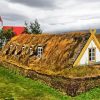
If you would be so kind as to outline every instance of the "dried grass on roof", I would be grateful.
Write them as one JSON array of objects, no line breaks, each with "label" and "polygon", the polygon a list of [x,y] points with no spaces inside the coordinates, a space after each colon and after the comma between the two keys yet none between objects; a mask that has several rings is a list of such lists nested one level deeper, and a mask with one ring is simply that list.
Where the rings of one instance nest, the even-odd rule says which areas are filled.
[{"label": "dried grass on roof", "polygon": [[[20,63],[27,66],[31,67],[34,71],[34,69],[41,70],[59,71],[69,67],[72,67],[73,65],[73,64],[83,48],[87,41],[90,35],[89,33],[83,32],[71,32],[73,33],[59,34],[47,34],[35,35],[23,34],[15,37],[9,42],[7,44],[2,50],[3,54],[3,56],[7,56],[7,60],[9,60],[9,59],[15,62]],[[42,58],[38,58],[36,54],[37,52],[37,47],[41,45],[42,46],[43,46],[44,51],[43,52]],[[13,45],[12,49],[11,47],[10,49],[10,45]],[[34,51],[32,52],[34,53],[30,55],[30,52]],[[23,45],[26,48],[22,49]],[[31,46],[32,50],[32,51],[30,51],[30,48]],[[8,50],[9,52],[6,51]]]},{"label": "dried grass on roof", "polygon": [[96,34],[96,37],[100,43],[100,34]]}]

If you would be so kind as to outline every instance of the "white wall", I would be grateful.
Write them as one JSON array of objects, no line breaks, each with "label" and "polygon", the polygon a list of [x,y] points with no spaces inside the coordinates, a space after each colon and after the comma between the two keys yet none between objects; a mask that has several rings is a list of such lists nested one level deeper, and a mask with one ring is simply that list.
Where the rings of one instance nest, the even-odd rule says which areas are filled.
[{"label": "white wall", "polygon": [[93,40],[92,40],[89,45],[85,52],[84,53],[79,63],[79,65],[82,65],[86,64],[84,65],[88,64],[88,54],[89,56],[88,52],[88,48],[92,48],[92,47],[96,48],[96,62],[100,62],[100,51],[97,47]]}]

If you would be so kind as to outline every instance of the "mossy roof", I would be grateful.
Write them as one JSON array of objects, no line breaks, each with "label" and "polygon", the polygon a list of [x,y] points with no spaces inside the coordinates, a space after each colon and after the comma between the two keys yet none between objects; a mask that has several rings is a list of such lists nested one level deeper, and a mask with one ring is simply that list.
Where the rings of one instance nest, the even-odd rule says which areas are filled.
[{"label": "mossy roof", "polygon": [[97,34],[95,35],[99,42],[100,44],[100,34]]},{"label": "mossy roof", "polygon": [[[38,66],[44,69],[44,70],[49,68],[51,70],[61,70],[65,68],[72,67],[75,61],[79,55],[86,43],[90,36],[90,33],[88,32],[69,32],[71,33],[57,34],[41,34],[37,35],[29,34],[22,34],[18,36],[13,37],[5,46],[2,50],[3,54],[7,56],[7,59],[12,59],[14,61],[24,64],[28,66],[34,67],[34,66],[38,68]],[[38,46],[41,46],[39,45],[43,46],[43,54],[41,58],[38,58],[36,52]],[[30,47],[31,47],[33,52],[32,52],[30,56]],[[26,48],[22,49],[23,45]]]}]

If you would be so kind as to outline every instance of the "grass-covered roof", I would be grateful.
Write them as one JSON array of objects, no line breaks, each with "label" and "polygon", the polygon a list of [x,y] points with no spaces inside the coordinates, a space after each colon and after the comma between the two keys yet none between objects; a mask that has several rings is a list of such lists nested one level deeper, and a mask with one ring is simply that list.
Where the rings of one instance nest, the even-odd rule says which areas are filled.
[{"label": "grass-covered roof", "polygon": [[98,40],[100,44],[100,34],[96,34],[96,37]]},{"label": "grass-covered roof", "polygon": [[[33,69],[40,70],[48,70],[48,69],[52,71],[57,71],[62,70],[66,68],[72,67],[75,61],[83,48],[87,41],[90,36],[90,33],[88,32],[70,32],[72,33],[56,34],[42,34],[38,35],[28,34],[24,34],[17,36],[13,37],[5,46],[6,47],[3,47],[2,51],[3,56],[5,56],[7,60],[10,60],[17,63],[18,65],[19,63],[21,64],[29,67]],[[41,58],[37,57],[37,48],[38,46],[42,46],[43,48],[43,54]],[[30,52],[30,48],[32,48],[31,50]]]}]

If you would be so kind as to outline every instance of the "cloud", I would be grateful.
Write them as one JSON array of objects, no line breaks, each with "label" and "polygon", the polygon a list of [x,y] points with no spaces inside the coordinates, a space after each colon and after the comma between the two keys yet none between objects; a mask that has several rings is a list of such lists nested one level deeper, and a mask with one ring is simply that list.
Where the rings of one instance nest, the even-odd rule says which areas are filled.
[{"label": "cloud", "polygon": [[56,8],[56,4],[55,1],[57,0],[9,0],[9,2],[22,4],[23,5],[34,7],[39,8],[45,9],[43,8],[48,9]]},{"label": "cloud", "polygon": [[95,3],[96,2],[100,2],[100,0],[83,0],[85,1],[81,0],[75,0],[75,1],[84,3],[83,2],[89,3],[88,2],[92,3],[91,2]]},{"label": "cloud", "polygon": [[3,14],[2,17],[4,20],[3,21],[4,25],[14,25],[12,26],[20,25],[20,26],[24,25],[25,20],[24,22],[25,19],[26,21],[27,17],[15,14],[10,13],[8,14]]},{"label": "cloud", "polygon": [[67,31],[72,30],[88,29],[92,27],[92,28],[97,27],[95,28],[100,28],[100,0],[4,0],[0,1],[0,9],[3,9],[0,11],[0,15],[3,16],[4,22],[9,25],[24,25],[24,21],[26,20],[28,21],[32,21],[37,18],[39,22],[41,25],[43,31],[46,32],[50,32],[66,30]]},{"label": "cloud", "polygon": [[3,14],[5,20],[14,21],[18,21],[19,19],[19,21],[27,19],[27,17],[21,15],[9,13],[7,14]]},{"label": "cloud", "polygon": [[28,19],[28,17],[22,14],[17,10],[13,9],[10,7],[10,3],[5,1],[5,0],[4,1],[0,1],[0,10],[1,8],[0,12],[0,16],[2,16],[4,24],[5,25],[17,25],[17,24],[21,25],[23,23],[21,22],[25,23],[23,21],[26,19]]}]

